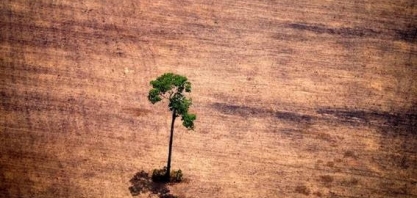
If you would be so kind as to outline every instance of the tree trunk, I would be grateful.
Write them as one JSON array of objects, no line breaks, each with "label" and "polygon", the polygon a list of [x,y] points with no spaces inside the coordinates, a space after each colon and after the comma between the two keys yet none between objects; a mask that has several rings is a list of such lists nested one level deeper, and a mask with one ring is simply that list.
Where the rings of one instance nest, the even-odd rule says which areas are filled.
[{"label": "tree trunk", "polygon": [[172,147],[173,142],[174,128],[174,124],[176,117],[176,111],[174,110],[172,115],[172,119],[170,135],[169,148],[168,158],[167,167],[167,171],[165,177],[167,182],[168,181],[170,180],[171,164]]}]

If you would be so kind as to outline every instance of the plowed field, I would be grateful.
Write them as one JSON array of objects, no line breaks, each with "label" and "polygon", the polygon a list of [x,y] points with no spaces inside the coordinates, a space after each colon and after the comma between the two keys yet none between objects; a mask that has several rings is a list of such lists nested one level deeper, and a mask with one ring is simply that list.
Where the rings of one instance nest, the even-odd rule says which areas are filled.
[{"label": "plowed field", "polygon": [[172,72],[187,76],[191,82],[193,105],[189,111],[197,114],[196,131],[189,131],[176,122],[173,153],[173,168],[184,171],[185,182],[168,186],[172,194],[185,198],[198,197],[409,197],[417,197],[417,9],[415,0],[374,0],[364,1],[320,0],[300,1],[278,0],[198,0],[194,1],[126,0],[113,1],[103,0],[74,1],[34,0],[1,0],[0,8],[0,197],[130,197],[130,179],[140,170],[150,171],[166,164],[171,116],[166,103],[153,105],[148,102],[149,81],[166,72]]}]

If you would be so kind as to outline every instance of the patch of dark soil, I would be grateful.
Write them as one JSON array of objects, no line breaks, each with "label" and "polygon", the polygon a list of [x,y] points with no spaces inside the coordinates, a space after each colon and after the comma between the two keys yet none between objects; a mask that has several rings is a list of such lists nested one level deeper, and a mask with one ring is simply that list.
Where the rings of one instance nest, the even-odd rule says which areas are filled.
[{"label": "patch of dark soil", "polygon": [[322,197],[323,195],[321,192],[317,191],[318,192],[315,192],[312,194],[318,197]]},{"label": "patch of dark soil", "polygon": [[211,105],[214,109],[215,109],[224,114],[229,115],[235,115],[243,117],[257,117],[272,116],[273,112],[269,110],[252,107],[236,105],[231,104],[219,103],[215,103]]},{"label": "patch of dark soil", "polygon": [[345,158],[350,158],[357,159],[358,158],[356,154],[352,151],[351,150],[347,150],[346,152],[345,150],[344,157]]},{"label": "patch of dark soil", "polygon": [[372,29],[355,27],[355,28],[344,27],[340,28],[331,28],[321,24],[315,24],[295,23],[291,23],[286,26],[290,28],[298,30],[307,31],[319,34],[326,34],[337,35],[345,37],[375,37],[377,36],[381,33],[377,31]]},{"label": "patch of dark soil", "polygon": [[417,33],[417,27],[415,26],[409,25],[409,26],[403,29],[401,29],[395,30],[396,35],[395,35],[397,39],[407,42],[412,43],[416,43]]},{"label": "patch of dark soil", "polygon": [[306,196],[310,195],[310,189],[304,185],[299,185],[301,186],[297,186],[295,189],[295,192],[306,195]]},{"label": "patch of dark soil", "polygon": [[313,118],[312,116],[299,114],[298,113],[288,112],[275,112],[275,117],[282,120],[285,120],[293,122],[310,122]]},{"label": "patch of dark soil", "polygon": [[10,189],[10,185],[9,183],[6,179],[5,174],[5,169],[1,163],[0,166],[0,195],[3,195],[5,197],[11,197],[11,194],[9,194],[8,189]]},{"label": "patch of dark soil", "polygon": [[237,105],[222,103],[215,103],[211,105],[214,109],[215,109],[224,114],[231,115],[235,115],[243,117],[272,117],[276,118],[280,120],[299,123],[304,122],[308,123],[313,119],[314,119],[312,116],[308,115],[300,114],[292,112],[276,111],[260,108],[252,107]]},{"label": "patch of dark soil", "polygon": [[359,184],[359,180],[357,178],[351,177],[353,178],[343,180],[341,183],[343,186],[349,186],[347,187],[355,186]]},{"label": "patch of dark soil", "polygon": [[325,186],[329,187],[334,180],[334,178],[332,176],[328,175],[321,175],[319,181],[325,185]]},{"label": "patch of dark soil", "polygon": [[406,184],[402,184],[397,182],[388,181],[384,181],[379,184],[381,190],[382,189],[383,189],[382,192],[386,193],[384,194],[390,197],[397,197],[401,196],[406,197],[411,197],[413,196],[410,191],[411,187]]},{"label": "patch of dark soil", "polygon": [[321,109],[317,110],[317,113],[323,115],[330,115],[334,116],[339,120],[342,122],[352,122],[369,123],[369,113],[368,113],[364,111],[356,110],[337,109],[323,108],[325,109]]},{"label": "patch of dark soil", "polygon": [[398,112],[394,113],[388,112],[368,111],[362,110],[340,109],[323,108],[316,111],[323,116],[329,115],[334,116],[338,121],[353,124],[361,124],[373,126],[377,127],[386,135],[398,135],[409,136],[407,135],[417,136],[417,112],[413,111]]},{"label": "patch of dark soil", "polygon": [[124,111],[122,112],[124,112],[131,115],[136,116],[143,116],[148,114],[152,111],[148,109],[136,108],[126,108],[122,110]]},{"label": "patch of dark soil", "polygon": [[[412,157],[417,153],[417,146],[415,142],[417,141],[417,114],[416,107],[411,107],[410,109],[402,111],[394,112],[371,111],[342,109],[333,109],[329,108],[319,109],[316,113],[323,115],[323,119],[327,119],[330,123],[335,121],[346,124],[351,126],[360,125],[371,127],[376,129],[381,135],[379,139],[380,143],[379,149],[387,151],[389,152],[386,154],[380,154],[373,157],[374,163],[379,165],[381,168],[394,167],[404,170],[415,168],[416,159]],[[344,153],[344,157],[357,159],[357,155],[352,151],[349,150]]]}]

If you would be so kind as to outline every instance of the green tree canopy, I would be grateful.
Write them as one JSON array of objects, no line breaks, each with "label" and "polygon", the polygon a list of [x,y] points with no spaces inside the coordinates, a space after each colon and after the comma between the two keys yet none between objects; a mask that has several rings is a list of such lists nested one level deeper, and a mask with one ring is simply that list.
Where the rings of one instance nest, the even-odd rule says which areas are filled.
[{"label": "green tree canopy", "polygon": [[168,107],[172,113],[172,117],[169,147],[167,165],[167,170],[164,177],[166,181],[170,181],[171,160],[172,148],[174,132],[174,124],[177,117],[181,116],[182,124],[188,129],[194,130],[194,122],[196,119],[196,115],[188,113],[189,108],[192,104],[192,100],[185,97],[184,92],[191,92],[191,83],[187,81],[187,78],[183,76],[171,73],[165,73],[159,77],[155,80],[151,81],[152,89],[149,91],[148,98],[151,103],[154,104],[160,101],[164,98],[168,99],[169,103]]},{"label": "green tree canopy", "polygon": [[184,92],[191,92],[191,83],[187,81],[187,78],[183,76],[171,73],[166,73],[149,83],[154,87],[149,91],[148,100],[153,104],[154,104],[162,100],[164,98],[168,98],[169,102],[168,108],[173,112],[175,117],[181,116],[181,120],[183,121],[183,125],[188,129],[194,129],[194,121],[197,115],[188,113],[189,108],[192,104],[192,100],[185,97]]}]

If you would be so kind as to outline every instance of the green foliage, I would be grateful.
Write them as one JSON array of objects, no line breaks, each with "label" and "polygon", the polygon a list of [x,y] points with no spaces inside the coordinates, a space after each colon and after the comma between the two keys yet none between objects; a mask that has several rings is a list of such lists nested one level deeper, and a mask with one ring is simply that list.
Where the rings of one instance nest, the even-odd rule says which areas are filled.
[{"label": "green foliage", "polygon": [[155,103],[160,101],[163,99],[160,96],[160,92],[159,90],[154,88],[155,89],[151,89],[148,96],[149,102],[150,100],[152,104],[156,104]]},{"label": "green foliage", "polygon": [[170,176],[170,181],[173,182],[181,182],[183,179],[183,175],[181,169],[180,169],[176,171],[171,171]]},{"label": "green foliage", "polygon": [[159,91],[163,94],[164,94],[170,91],[175,87],[176,87],[178,92],[182,93],[185,88],[186,93],[191,91],[191,83],[187,81],[187,78],[183,76],[171,73],[166,73],[157,78],[157,79],[150,82],[154,89],[155,89]]},{"label": "green foliage", "polygon": [[169,102],[168,106],[170,110],[174,112],[176,117],[182,116],[183,125],[188,129],[194,129],[194,122],[196,119],[196,115],[188,113],[189,108],[192,104],[192,100],[185,97],[184,92],[191,92],[191,84],[186,77],[179,75],[171,73],[165,73],[159,77],[155,80],[151,81],[152,89],[149,91],[148,98],[151,103],[154,104],[162,100],[162,98],[168,98]]},{"label": "green foliage", "polygon": [[185,127],[190,129],[194,129],[194,122],[192,122],[196,119],[196,115],[194,114],[187,114],[189,113],[185,114],[182,116],[183,126],[185,126]]}]

